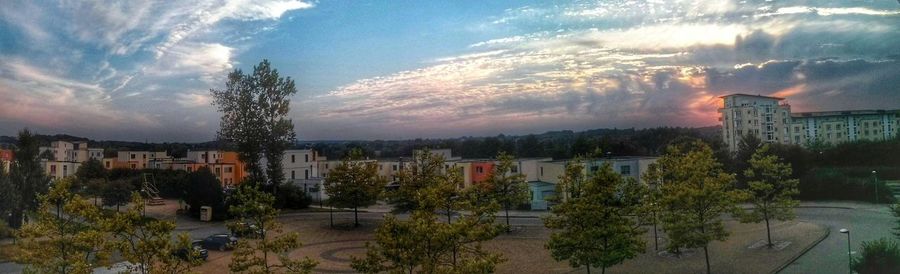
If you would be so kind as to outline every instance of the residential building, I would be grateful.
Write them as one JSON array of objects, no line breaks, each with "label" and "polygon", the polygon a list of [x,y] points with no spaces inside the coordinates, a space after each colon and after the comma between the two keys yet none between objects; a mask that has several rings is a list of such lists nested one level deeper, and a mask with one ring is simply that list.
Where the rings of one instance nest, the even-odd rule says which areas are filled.
[{"label": "residential building", "polygon": [[0,149],[0,170],[1,170],[8,173],[12,162],[14,159],[14,152],[11,150],[4,149]]},{"label": "residential building", "polygon": [[733,94],[720,97],[723,101],[723,107],[719,109],[723,140],[729,151],[736,151],[742,137],[748,134],[754,135],[766,143],[794,144],[804,146],[816,144],[836,145],[842,143],[863,140],[875,141],[896,138],[900,132],[900,110],[858,110],[792,113],[790,105],[784,102],[785,98],[756,95]]},{"label": "residential building", "polygon": [[165,161],[175,160],[165,151],[117,151],[117,158],[107,158],[103,159],[103,164],[106,169],[121,168],[136,169],[157,168],[149,165],[153,162],[159,163]]},{"label": "residential building", "polygon": [[496,164],[496,161],[491,159],[466,159],[464,160],[454,161],[448,165],[445,169],[451,166],[460,169],[463,177],[463,185],[460,187],[468,187],[483,182],[488,179]]},{"label": "residential building", "polygon": [[[521,173],[526,175],[526,180],[529,185],[531,200],[531,210],[545,210],[549,208],[550,204],[550,200],[558,195],[556,187],[560,182],[560,178],[565,172],[565,167],[570,161],[561,160],[557,161],[537,158],[539,159],[519,159]],[[584,167],[583,171],[587,177],[599,170],[604,164],[609,163],[614,171],[621,175],[635,179],[638,183],[644,183],[642,178],[649,168],[650,164],[654,163],[658,159],[655,157],[647,157],[628,156],[624,157],[615,157],[588,159],[584,161]]]},{"label": "residential building", "polygon": [[42,166],[44,167],[45,173],[53,179],[63,178],[69,176],[74,175],[80,165],[90,159],[103,160],[103,149],[97,148],[89,148],[87,142],[81,141],[74,142],[60,141],[52,141],[48,147],[40,147],[39,150],[46,158],[42,158]]}]

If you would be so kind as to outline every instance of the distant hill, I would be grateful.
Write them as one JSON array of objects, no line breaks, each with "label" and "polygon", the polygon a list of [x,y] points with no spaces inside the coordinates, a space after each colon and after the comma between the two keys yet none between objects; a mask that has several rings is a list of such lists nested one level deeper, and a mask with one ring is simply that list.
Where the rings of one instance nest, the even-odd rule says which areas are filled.
[{"label": "distant hill", "polygon": [[[666,127],[639,129],[608,129],[604,128],[579,131],[566,130],[545,132],[540,134],[483,136],[479,137],[467,136],[451,138],[392,140],[329,140],[299,141],[295,143],[295,148],[315,148],[330,159],[341,158],[350,148],[362,148],[372,157],[397,157],[411,155],[412,150],[425,147],[438,148],[450,148],[454,150],[454,155],[469,158],[486,158],[495,156],[499,150],[506,151],[522,157],[544,157],[567,158],[579,153],[598,148],[616,155],[657,155],[670,141],[683,137],[690,137],[714,142],[719,139],[721,132],[720,126],[694,128]],[[87,141],[90,147],[104,148],[108,157],[114,156],[117,151],[128,150],[166,151],[176,157],[183,157],[188,150],[213,149],[225,148],[220,141],[193,143],[149,143],[122,141],[96,140],[63,134],[55,135],[35,135],[44,146],[53,141]],[[16,142],[16,138],[11,136],[0,136],[0,146],[8,146]]]}]

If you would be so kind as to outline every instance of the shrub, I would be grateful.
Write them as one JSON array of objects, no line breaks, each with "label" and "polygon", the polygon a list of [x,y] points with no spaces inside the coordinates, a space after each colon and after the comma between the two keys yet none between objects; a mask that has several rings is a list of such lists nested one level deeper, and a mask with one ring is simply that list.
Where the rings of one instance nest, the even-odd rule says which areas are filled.
[{"label": "shrub", "polygon": [[896,273],[900,267],[900,248],[896,242],[884,238],[878,240],[862,243],[862,249],[860,255],[852,260],[852,266],[853,270],[860,274],[867,274]]},{"label": "shrub", "polygon": [[5,220],[0,220],[0,239],[12,237],[13,236],[15,231],[11,228],[8,225]]},{"label": "shrub", "polygon": [[312,200],[307,194],[307,193],[295,185],[288,184],[284,184],[279,186],[276,194],[275,207],[281,209],[302,209],[307,208],[311,204]]}]

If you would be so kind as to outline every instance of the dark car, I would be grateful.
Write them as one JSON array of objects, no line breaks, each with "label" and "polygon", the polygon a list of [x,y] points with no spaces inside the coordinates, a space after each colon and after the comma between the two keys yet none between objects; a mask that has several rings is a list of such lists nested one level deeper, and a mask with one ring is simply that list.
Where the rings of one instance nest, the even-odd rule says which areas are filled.
[{"label": "dark car", "polygon": [[237,238],[226,234],[216,234],[208,237],[200,241],[200,246],[205,249],[209,249],[223,251],[233,248],[237,243]]},{"label": "dark car", "polygon": [[175,256],[186,261],[193,259],[201,259],[205,262],[208,258],[208,250],[202,247],[202,241],[198,240],[197,241],[193,241],[191,245],[191,249],[185,248],[181,248],[174,251],[173,254]]},{"label": "dark car", "polygon": [[261,238],[263,234],[264,230],[260,228],[255,224],[240,222],[238,222],[231,227],[232,236],[233,235],[237,237],[248,238]]}]

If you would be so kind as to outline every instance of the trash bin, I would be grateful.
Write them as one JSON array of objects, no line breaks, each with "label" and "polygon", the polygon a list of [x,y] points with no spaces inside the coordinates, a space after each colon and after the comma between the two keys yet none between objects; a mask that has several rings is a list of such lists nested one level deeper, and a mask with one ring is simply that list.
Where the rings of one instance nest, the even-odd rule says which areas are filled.
[{"label": "trash bin", "polygon": [[209,206],[201,206],[201,213],[200,217],[201,221],[211,221],[212,217],[212,208]]}]

